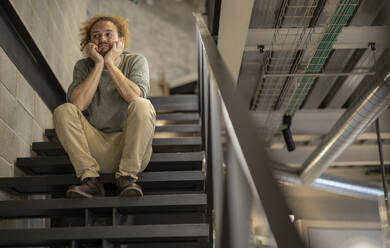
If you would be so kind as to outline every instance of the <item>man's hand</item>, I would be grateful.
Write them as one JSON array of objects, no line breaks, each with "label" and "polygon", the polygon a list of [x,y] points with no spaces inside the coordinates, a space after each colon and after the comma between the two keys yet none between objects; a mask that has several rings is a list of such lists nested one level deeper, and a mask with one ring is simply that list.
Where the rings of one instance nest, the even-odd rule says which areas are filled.
[{"label": "man's hand", "polygon": [[104,63],[104,57],[97,52],[97,45],[91,42],[90,41],[87,45],[87,53],[91,59],[96,63],[94,64],[103,63]]},{"label": "man's hand", "polygon": [[124,49],[124,43],[121,41],[116,41],[118,42],[114,42],[112,48],[108,51],[104,57],[104,62],[106,66],[110,66],[119,64],[120,59],[120,55],[121,55]]}]

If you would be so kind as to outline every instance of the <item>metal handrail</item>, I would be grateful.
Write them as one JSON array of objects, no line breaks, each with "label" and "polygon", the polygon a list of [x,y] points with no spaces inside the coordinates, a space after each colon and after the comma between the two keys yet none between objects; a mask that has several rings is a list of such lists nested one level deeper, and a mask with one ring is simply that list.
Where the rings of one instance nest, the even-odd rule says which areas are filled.
[{"label": "metal handrail", "polygon": [[[212,189],[208,188],[208,192],[212,192],[214,196],[212,203],[215,212],[216,236],[216,247],[236,247],[237,242],[232,238],[249,239],[249,233],[243,233],[238,229],[230,228],[238,223],[232,221],[239,221],[239,210],[249,210],[252,202],[238,202],[234,199],[246,199],[240,195],[248,192],[238,191],[231,184],[236,183],[237,187],[241,189],[249,182],[253,182],[255,192],[260,200],[270,227],[278,247],[305,247],[295,227],[290,221],[288,208],[271,167],[267,156],[265,142],[258,134],[245,102],[235,89],[232,77],[228,70],[204,21],[200,14],[195,14],[199,54],[199,90],[202,109],[201,112],[203,124],[209,127],[204,129],[208,170],[208,177],[213,183]],[[215,136],[220,135],[217,128],[213,123],[218,120],[219,113],[216,104],[218,104],[218,94],[225,107],[234,131],[229,133],[230,137],[237,140],[233,144],[230,140],[227,152],[227,171],[226,175],[221,171],[222,153],[221,149],[213,150],[217,144]],[[242,169],[237,170],[237,163],[241,166],[247,166],[247,171],[252,180],[248,180],[248,176],[239,178],[236,174],[242,173]],[[246,164],[240,163],[236,154],[243,152]],[[210,68],[215,79],[210,82],[207,68]],[[237,152],[237,144],[242,150]],[[231,231],[236,230],[237,234]]]}]

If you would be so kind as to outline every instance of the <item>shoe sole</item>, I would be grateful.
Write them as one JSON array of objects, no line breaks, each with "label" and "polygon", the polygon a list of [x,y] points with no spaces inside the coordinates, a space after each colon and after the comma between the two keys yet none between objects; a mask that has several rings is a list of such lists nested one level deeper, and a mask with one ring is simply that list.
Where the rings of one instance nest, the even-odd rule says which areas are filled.
[{"label": "shoe sole", "polygon": [[120,197],[141,197],[143,196],[143,192],[138,189],[139,188],[133,187],[128,187],[126,188],[120,192]]},{"label": "shoe sole", "polygon": [[103,195],[95,196],[81,191],[73,190],[69,190],[66,192],[66,196],[69,198],[88,198],[99,197],[103,197]]}]

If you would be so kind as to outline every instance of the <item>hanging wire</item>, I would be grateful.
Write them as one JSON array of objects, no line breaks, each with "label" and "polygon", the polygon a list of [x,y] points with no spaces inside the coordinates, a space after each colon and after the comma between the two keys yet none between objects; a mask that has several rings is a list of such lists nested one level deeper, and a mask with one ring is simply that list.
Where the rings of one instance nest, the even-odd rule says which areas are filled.
[{"label": "hanging wire", "polygon": [[381,174],[383,186],[384,194],[384,198],[386,206],[387,212],[389,212],[389,206],[388,191],[386,179],[386,171],[384,163],[382,146],[382,142],[380,132],[379,121],[379,117],[377,118],[375,122],[377,138],[378,148],[381,171]]},{"label": "hanging wire", "polygon": [[[380,133],[379,116],[378,117],[375,122],[376,133],[377,135],[377,139],[379,158],[380,165],[381,171],[382,182],[384,191],[384,198],[387,211],[388,213],[390,209],[390,206],[388,196],[387,174],[390,174],[389,170],[388,166],[385,166],[383,156],[382,141]],[[375,79],[373,79],[378,81],[382,80],[379,77],[377,67],[376,52],[376,48],[375,43],[369,43],[369,46],[372,52],[373,66],[375,74]]]}]

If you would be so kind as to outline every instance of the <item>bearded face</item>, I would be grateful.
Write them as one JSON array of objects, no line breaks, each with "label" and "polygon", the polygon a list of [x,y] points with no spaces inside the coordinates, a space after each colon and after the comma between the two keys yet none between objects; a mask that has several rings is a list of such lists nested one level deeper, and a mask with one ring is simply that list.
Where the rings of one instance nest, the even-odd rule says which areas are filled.
[{"label": "bearded face", "polygon": [[103,56],[113,47],[113,43],[118,41],[119,39],[117,28],[112,22],[108,21],[100,21],[93,25],[91,29],[91,42],[97,45],[97,49],[96,47],[97,52]]},{"label": "bearded face", "polygon": [[97,50],[97,52],[103,56],[113,47],[113,43],[111,42],[99,42],[101,43],[97,44],[98,45]]}]

